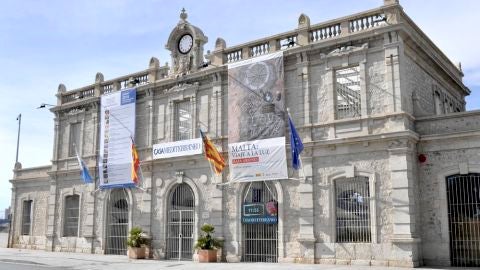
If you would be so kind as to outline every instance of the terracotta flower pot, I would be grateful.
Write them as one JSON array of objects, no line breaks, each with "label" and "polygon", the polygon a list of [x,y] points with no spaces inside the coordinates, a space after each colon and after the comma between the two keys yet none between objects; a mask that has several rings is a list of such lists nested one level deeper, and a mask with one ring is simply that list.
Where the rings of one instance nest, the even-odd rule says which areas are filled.
[{"label": "terracotta flower pot", "polygon": [[145,258],[145,254],[146,248],[144,247],[128,247],[128,257],[132,259],[143,259]]},{"label": "terracotta flower pot", "polygon": [[217,262],[217,250],[204,250],[200,249],[199,251],[198,249],[198,256],[199,262]]}]

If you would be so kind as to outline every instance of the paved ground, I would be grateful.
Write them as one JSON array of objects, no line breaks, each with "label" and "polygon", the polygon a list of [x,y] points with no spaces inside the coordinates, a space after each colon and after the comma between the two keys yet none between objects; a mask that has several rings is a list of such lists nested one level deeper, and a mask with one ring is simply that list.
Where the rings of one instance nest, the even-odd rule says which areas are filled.
[{"label": "paved ground", "polygon": [[[310,270],[324,270],[328,269],[353,270],[351,269],[376,270],[384,269],[391,270],[404,270],[404,268],[367,267],[357,266],[323,265],[287,264],[247,263],[224,263],[202,264],[193,262],[175,261],[143,260],[129,260],[126,256],[104,255],[52,252],[0,248],[0,270],[34,270],[39,269],[43,270],[56,269],[80,270],[85,269],[116,270],[132,269],[139,270],[169,269],[176,270],[214,270],[218,269],[239,270],[285,270],[289,269]],[[438,268],[422,268],[425,269],[440,269]]]}]

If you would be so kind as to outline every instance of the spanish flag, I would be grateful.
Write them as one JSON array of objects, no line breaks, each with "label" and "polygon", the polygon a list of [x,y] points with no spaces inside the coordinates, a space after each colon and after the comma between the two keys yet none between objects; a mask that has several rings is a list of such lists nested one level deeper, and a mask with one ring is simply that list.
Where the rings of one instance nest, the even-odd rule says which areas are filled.
[{"label": "spanish flag", "polygon": [[131,175],[132,181],[136,184],[138,184],[138,175],[137,173],[140,163],[137,150],[136,149],[135,144],[133,140],[133,138],[131,138],[132,142],[131,150],[132,152],[132,166]]},{"label": "spanish flag", "polygon": [[205,156],[208,161],[213,165],[213,169],[216,174],[221,174],[222,171],[226,165],[222,155],[220,154],[215,146],[209,138],[200,130],[204,146]]}]

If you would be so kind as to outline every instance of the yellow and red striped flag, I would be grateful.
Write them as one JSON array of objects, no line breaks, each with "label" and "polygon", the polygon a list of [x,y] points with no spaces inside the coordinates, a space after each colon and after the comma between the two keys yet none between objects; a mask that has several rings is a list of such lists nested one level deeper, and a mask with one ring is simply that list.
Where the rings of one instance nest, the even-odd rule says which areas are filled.
[{"label": "yellow and red striped flag", "polygon": [[215,146],[209,138],[200,130],[204,146],[205,156],[208,161],[213,165],[213,169],[216,174],[221,174],[226,165],[222,155],[220,154]]},{"label": "yellow and red striped flag", "polygon": [[135,144],[133,140],[133,138],[131,138],[132,140],[132,144],[131,148],[132,154],[132,168],[131,175],[132,181],[136,184],[138,184],[138,176],[137,172],[140,164],[140,159],[139,161],[138,153],[136,149]]}]

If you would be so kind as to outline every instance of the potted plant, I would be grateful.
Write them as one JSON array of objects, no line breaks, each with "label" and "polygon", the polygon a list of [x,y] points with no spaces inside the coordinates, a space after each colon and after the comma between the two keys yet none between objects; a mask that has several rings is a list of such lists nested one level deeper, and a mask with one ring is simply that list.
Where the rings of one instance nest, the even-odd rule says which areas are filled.
[{"label": "potted plant", "polygon": [[145,253],[146,249],[147,239],[146,235],[142,229],[143,228],[137,227],[133,227],[130,231],[127,239],[128,253],[128,257],[134,259],[141,259],[145,258]]},{"label": "potted plant", "polygon": [[197,240],[195,247],[198,251],[199,262],[217,262],[217,249],[222,247],[222,242],[211,235],[214,233],[214,226],[208,224],[204,224],[201,228],[202,234]]}]

